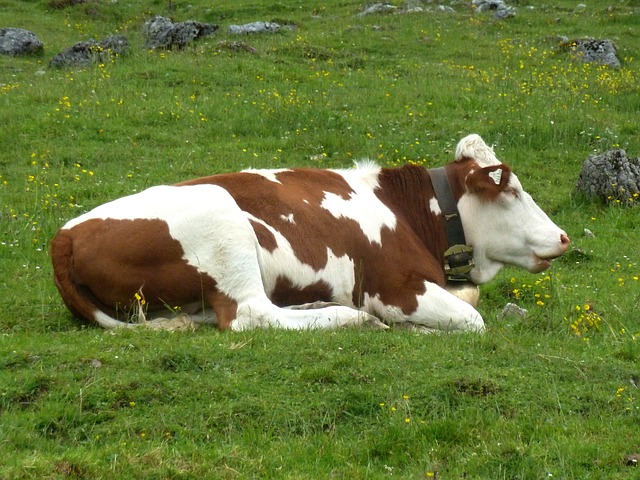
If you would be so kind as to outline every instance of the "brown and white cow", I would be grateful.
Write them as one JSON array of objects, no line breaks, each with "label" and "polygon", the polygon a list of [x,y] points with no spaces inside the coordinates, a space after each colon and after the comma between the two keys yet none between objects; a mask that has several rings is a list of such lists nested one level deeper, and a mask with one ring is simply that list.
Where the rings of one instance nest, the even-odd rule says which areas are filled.
[{"label": "brown and white cow", "polygon": [[[51,252],[56,284],[66,305],[76,315],[106,328],[126,326],[142,300],[149,316],[178,311],[193,315],[194,321],[216,323],[219,328],[236,330],[269,326],[284,328],[324,328],[377,323],[415,325],[430,330],[484,330],[484,321],[474,307],[475,299],[464,301],[447,278],[443,256],[452,242],[447,236],[450,218],[461,219],[461,239],[474,250],[468,276],[474,286],[491,280],[504,264],[520,266],[533,273],[549,268],[550,260],[565,253],[570,238],[537,206],[507,165],[501,163],[478,135],[469,135],[458,143],[454,161],[443,168],[445,183],[434,190],[434,171],[413,165],[390,169],[365,163],[348,170],[295,169],[255,170],[204,177],[172,186],[157,186],[100,206],[64,225],[51,242]],[[293,306],[312,303],[319,308],[298,309]]]}]

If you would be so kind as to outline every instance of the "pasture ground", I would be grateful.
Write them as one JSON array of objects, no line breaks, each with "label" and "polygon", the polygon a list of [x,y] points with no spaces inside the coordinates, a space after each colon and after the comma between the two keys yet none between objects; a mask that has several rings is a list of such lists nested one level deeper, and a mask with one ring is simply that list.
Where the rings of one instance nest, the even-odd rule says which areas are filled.
[{"label": "pasture ground", "polygon": [[[454,12],[359,16],[363,2],[328,0],[323,2],[191,1],[88,2],[73,6],[63,1],[0,1],[2,27],[20,27],[35,31],[46,44],[43,56],[0,60],[0,478],[245,478],[630,479],[640,475],[624,458],[640,451],[640,330],[639,199],[629,205],[590,203],[573,191],[582,162],[591,154],[622,147],[631,156],[640,156],[640,55],[637,31],[640,8],[634,0],[593,0],[580,9],[575,1],[512,1],[518,15],[503,22],[473,11],[469,2],[457,2]],[[415,162],[431,168],[450,161],[457,141],[470,132],[479,133],[516,172],[528,191],[573,240],[571,251],[540,276],[508,268],[483,289],[480,310],[488,324],[487,334],[422,336],[395,329],[388,331],[285,332],[272,330],[229,334],[208,327],[185,333],[107,332],[78,324],[65,309],[53,285],[47,251],[50,239],[64,222],[101,203],[155,184],[250,167],[347,167],[357,158],[369,157],[386,166]],[[154,14],[220,24],[220,31],[181,50],[151,51],[144,48],[140,26]],[[83,69],[55,70],[46,66],[54,54],[80,40],[125,34],[133,44],[131,54]],[[623,65],[619,71],[578,62],[556,43],[560,36],[613,38]],[[227,26],[267,19],[297,26],[272,35],[230,37]],[[528,317],[500,319],[497,315],[508,300],[528,309]]]}]

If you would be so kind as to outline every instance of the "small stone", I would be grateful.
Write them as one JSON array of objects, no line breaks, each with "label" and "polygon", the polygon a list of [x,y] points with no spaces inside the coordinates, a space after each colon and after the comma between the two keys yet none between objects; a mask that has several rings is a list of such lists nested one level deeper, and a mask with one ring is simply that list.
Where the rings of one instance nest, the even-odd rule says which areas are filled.
[{"label": "small stone", "polygon": [[637,466],[640,461],[640,453],[636,453],[628,455],[625,458],[625,464],[628,466]]},{"label": "small stone", "polygon": [[526,309],[522,308],[517,305],[513,303],[507,303],[502,310],[498,315],[498,319],[502,320],[509,317],[524,318],[528,315],[528,311]]},{"label": "small stone", "polygon": [[364,16],[372,14],[377,14],[392,13],[396,12],[398,8],[396,6],[389,4],[377,3],[368,7],[357,16]]},{"label": "small stone", "polygon": [[97,359],[92,359],[90,363],[92,368],[101,368],[103,365],[101,361]]},{"label": "small stone", "polygon": [[228,30],[230,34],[245,34],[268,33],[275,33],[280,31],[280,27],[279,23],[258,21],[242,25],[233,25],[229,26]]}]

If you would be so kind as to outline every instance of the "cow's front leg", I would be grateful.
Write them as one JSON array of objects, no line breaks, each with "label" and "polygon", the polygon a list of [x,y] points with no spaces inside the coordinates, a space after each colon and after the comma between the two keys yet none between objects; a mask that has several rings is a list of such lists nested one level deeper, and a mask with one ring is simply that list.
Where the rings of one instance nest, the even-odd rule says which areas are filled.
[{"label": "cow's front leg", "polygon": [[474,307],[476,307],[478,303],[479,299],[479,287],[471,282],[450,282],[445,286],[446,290],[453,294],[453,295],[469,304]]},{"label": "cow's front leg", "polygon": [[233,330],[244,330],[256,328],[273,327],[287,329],[332,329],[344,327],[353,327],[362,326],[377,329],[384,329],[389,328],[377,318],[366,312],[337,304],[328,304],[314,308],[291,309],[278,307],[267,301],[252,301],[239,306],[235,320],[230,325]]},{"label": "cow's front leg", "polygon": [[407,300],[408,295],[405,295],[405,308],[384,305],[378,298],[371,300],[367,309],[380,317],[388,323],[416,325],[420,330],[431,331],[464,331],[483,332],[485,328],[483,318],[472,306],[436,284],[425,281],[425,291]]}]

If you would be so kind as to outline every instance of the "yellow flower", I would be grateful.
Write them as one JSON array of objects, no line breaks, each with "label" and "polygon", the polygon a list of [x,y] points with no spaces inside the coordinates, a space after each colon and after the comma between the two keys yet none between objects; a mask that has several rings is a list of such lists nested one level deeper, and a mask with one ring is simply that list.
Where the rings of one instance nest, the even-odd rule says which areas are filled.
[{"label": "yellow flower", "polygon": [[146,301],[143,296],[136,292],[135,294],[135,298],[141,305],[145,305],[146,303]]}]

